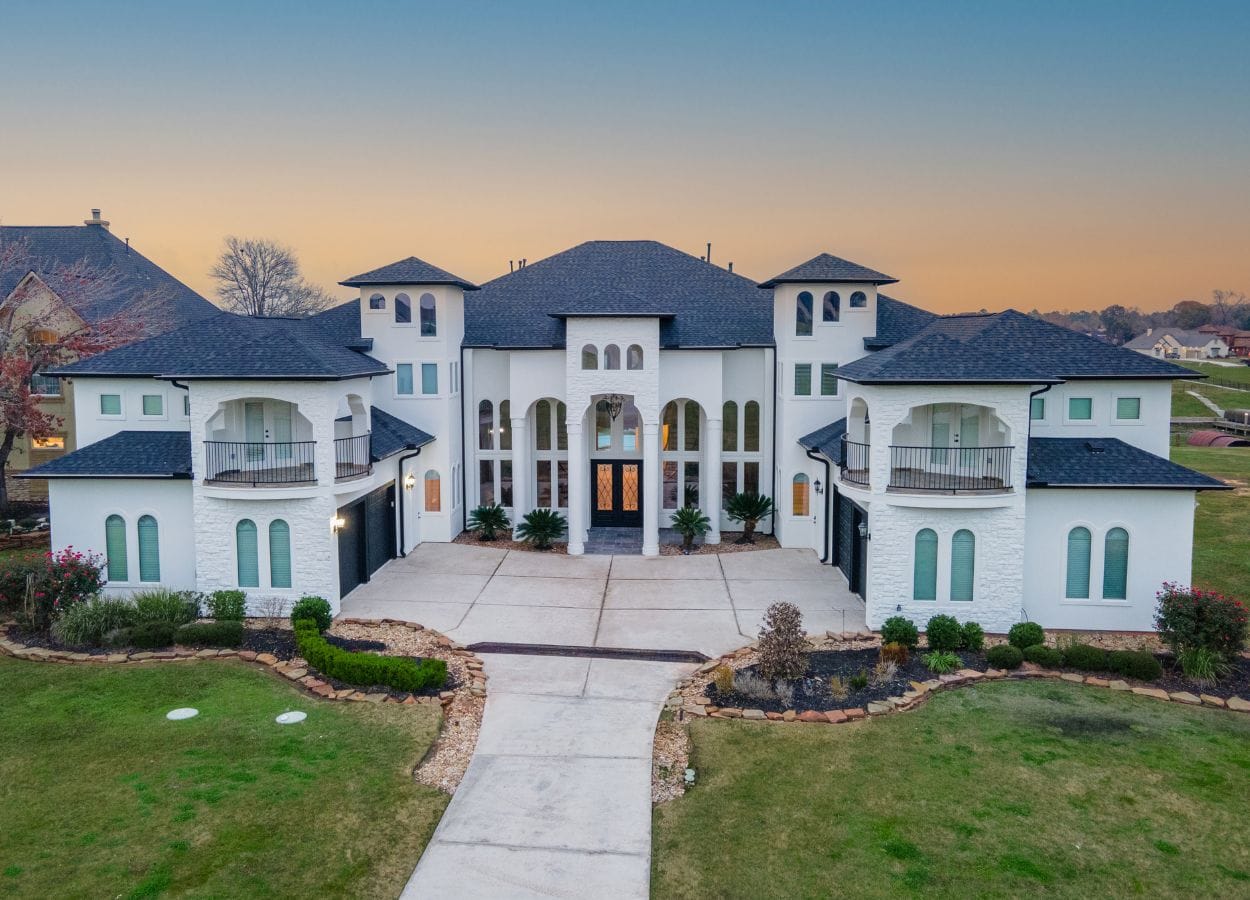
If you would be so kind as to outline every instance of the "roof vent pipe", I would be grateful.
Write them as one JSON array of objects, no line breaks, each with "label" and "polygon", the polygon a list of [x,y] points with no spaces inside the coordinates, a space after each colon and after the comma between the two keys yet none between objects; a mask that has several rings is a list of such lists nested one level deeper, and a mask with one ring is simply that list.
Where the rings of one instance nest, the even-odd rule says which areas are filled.
[{"label": "roof vent pipe", "polygon": [[712,261],[711,248],[712,244],[709,241],[706,246],[707,246],[707,250],[706,261],[711,264]]},{"label": "roof vent pipe", "polygon": [[728,261],[728,271],[729,273],[733,273],[733,265],[734,265],[732,261]]}]

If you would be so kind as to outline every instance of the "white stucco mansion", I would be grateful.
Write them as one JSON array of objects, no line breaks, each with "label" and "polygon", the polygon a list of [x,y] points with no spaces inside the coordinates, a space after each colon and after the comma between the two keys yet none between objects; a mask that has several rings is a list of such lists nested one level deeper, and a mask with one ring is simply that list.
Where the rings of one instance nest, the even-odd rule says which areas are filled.
[{"label": "white stucco mansion", "polygon": [[761,284],[654,241],[588,242],[478,286],[414,257],[344,280],[360,298],[309,320],[249,319],[223,313],[52,373],[73,380],[78,450],[29,474],[49,479],[54,543],[106,553],[110,589],[127,591],[152,583],[203,590],[242,586],[256,602],[315,593],[337,601],[387,561],[420,543],[452,541],[476,504],[498,502],[516,519],[538,506],[566,513],[570,554],[582,554],[595,527],[638,528],[642,555],[657,554],[660,532],[679,505],[700,506],[712,521],[711,544],[732,528],[723,501],[737,490],[767,494],[777,502],[771,529],[784,547],[812,548],[838,579],[864,597],[871,627],[898,611],[922,622],[940,610],[1000,631],[1025,617],[1055,627],[1149,630],[1155,592],[1164,580],[1190,581],[1194,492],[1224,485],[1168,461],[1170,382],[1196,373],[1015,313],[937,316],[879,293],[894,278],[825,253]]}]

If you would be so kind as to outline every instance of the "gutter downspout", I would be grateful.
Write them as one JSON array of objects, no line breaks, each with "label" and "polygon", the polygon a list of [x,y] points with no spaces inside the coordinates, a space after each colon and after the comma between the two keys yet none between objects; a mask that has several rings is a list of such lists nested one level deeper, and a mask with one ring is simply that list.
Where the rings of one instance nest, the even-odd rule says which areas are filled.
[{"label": "gutter downspout", "polygon": [[822,555],[819,563],[824,564],[829,560],[830,552],[830,541],[831,513],[829,500],[832,490],[830,460],[817,454],[810,450],[806,450],[806,456],[824,465],[826,475],[823,508],[824,515],[823,530]]},{"label": "gutter downspout", "polygon": [[772,349],[773,353],[773,380],[771,401],[772,409],[772,419],[771,490],[774,501],[774,513],[770,522],[770,535],[775,537],[777,516],[776,506],[777,490],[777,443],[778,387],[778,374],[777,349],[775,344]]},{"label": "gutter downspout", "polygon": [[458,386],[459,402],[459,435],[461,439],[461,473],[462,487],[461,496],[463,501],[462,510],[462,531],[467,529],[467,453],[465,406],[465,349],[462,341],[459,351],[459,382]]},{"label": "gutter downspout", "polygon": [[415,458],[421,454],[421,448],[417,448],[415,452],[403,456],[398,460],[397,467],[399,486],[398,494],[399,498],[399,554],[401,558],[406,557],[405,517],[404,504],[404,497],[406,493],[406,488],[404,484],[404,461]]}]

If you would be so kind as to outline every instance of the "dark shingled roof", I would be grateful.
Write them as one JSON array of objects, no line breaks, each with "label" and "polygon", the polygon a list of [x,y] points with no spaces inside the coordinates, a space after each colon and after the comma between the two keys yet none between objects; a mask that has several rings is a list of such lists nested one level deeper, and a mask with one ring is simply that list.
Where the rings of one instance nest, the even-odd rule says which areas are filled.
[{"label": "dark shingled roof", "polygon": [[1201,374],[1171,363],[1119,348],[1076,332],[1011,310],[992,314],[968,314],[937,317],[914,335],[886,349],[839,367],[838,378],[862,384],[887,383],[1056,383],[1060,381],[1098,378],[1143,379],[1202,378]]},{"label": "dark shingled roof", "polygon": [[879,284],[895,283],[897,279],[848,260],[824,252],[791,269],[760,284],[760,288],[770,288],[783,283],[861,282]]},{"label": "dark shingled roof", "polygon": [[72,478],[77,477],[164,478],[191,479],[191,452],[189,431],[135,431],[123,431],[16,475],[20,478]]},{"label": "dark shingled roof", "polygon": [[382,362],[345,346],[332,330],[322,326],[317,319],[257,318],[219,312],[213,317],[166,334],[145,340],[59,368],[53,374],[74,377],[97,376],[142,376],[197,379],[270,379],[331,380],[384,374],[390,371]]},{"label": "dark shingled roof", "polygon": [[1077,487],[1128,488],[1137,487],[1200,490],[1224,490],[1232,487],[1217,479],[1189,469],[1114,438],[1030,438],[1027,468],[1027,487],[1032,488],[1073,488]]},{"label": "dark shingled roof", "polygon": [[878,292],[877,296],[876,331],[875,336],[864,338],[865,350],[882,350],[912,336],[937,319],[937,315]]},{"label": "dark shingled roof", "polygon": [[376,462],[404,450],[414,450],[434,441],[435,437],[376,407],[371,407],[371,430],[370,451],[371,459]]},{"label": "dark shingled roof", "polygon": [[360,300],[357,298],[312,316],[310,321],[328,332],[334,340],[352,349],[367,351],[372,349],[373,339],[361,337]]},{"label": "dark shingled roof", "polygon": [[401,285],[432,284],[450,284],[459,286],[465,290],[478,290],[477,286],[470,282],[414,256],[393,263],[352,277],[339,283],[346,286]]},{"label": "dark shingled roof", "polygon": [[[153,331],[162,331],[204,318],[216,312],[218,308],[100,225],[54,226],[7,226],[0,226],[0,245],[24,244],[24,251],[9,254],[0,249],[0,260],[9,259],[9,265],[0,264],[0,299],[6,298],[32,269],[54,291],[63,297],[85,321],[95,322],[115,315],[138,301],[147,319]],[[87,272],[101,276],[108,289],[83,297],[76,296],[85,291],[68,289],[61,277],[75,265],[81,265]]]},{"label": "dark shingled roof", "polygon": [[[660,322],[660,344],[662,348],[772,346],[772,302],[750,280],[655,241],[593,241],[582,244],[488,282],[479,292],[465,297],[466,319],[465,347],[562,348],[565,344],[565,322],[558,316],[583,314],[604,315],[593,298],[616,305],[620,315],[669,315]],[[625,294],[638,299],[625,301]]]},{"label": "dark shingled roof", "polygon": [[843,460],[843,438],[847,430],[847,418],[842,418],[798,439],[798,443],[805,449],[820,453],[828,458],[835,464],[841,464]]}]

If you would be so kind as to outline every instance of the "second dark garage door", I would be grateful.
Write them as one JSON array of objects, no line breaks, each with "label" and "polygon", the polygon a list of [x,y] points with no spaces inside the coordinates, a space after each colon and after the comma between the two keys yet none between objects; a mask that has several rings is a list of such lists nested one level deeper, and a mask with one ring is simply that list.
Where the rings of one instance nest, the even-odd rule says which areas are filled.
[{"label": "second dark garage door", "polygon": [[345,521],[338,533],[338,544],[340,579],[340,596],[344,596],[357,586],[365,581],[384,564],[396,556],[395,511],[395,486],[393,482],[339,509],[337,515]]}]

